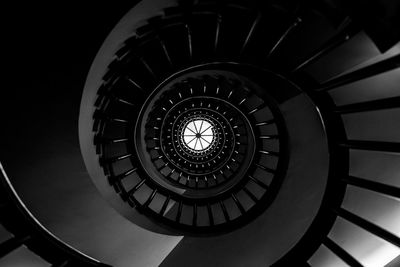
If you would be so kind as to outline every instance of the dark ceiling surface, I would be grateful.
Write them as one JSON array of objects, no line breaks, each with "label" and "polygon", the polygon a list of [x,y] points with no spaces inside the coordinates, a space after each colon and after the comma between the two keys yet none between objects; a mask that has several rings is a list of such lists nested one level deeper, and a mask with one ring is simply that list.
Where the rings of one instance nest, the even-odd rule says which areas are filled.
[{"label": "dark ceiling surface", "polygon": [[[141,229],[126,220],[111,208],[101,197],[92,183],[86,170],[80,152],[78,134],[78,121],[81,96],[88,71],[97,52],[108,34],[126,12],[134,5],[136,1],[117,3],[101,2],[83,4],[78,2],[26,3],[14,3],[12,7],[7,7],[7,13],[11,14],[10,19],[6,25],[6,43],[9,47],[4,56],[11,59],[8,64],[7,87],[2,87],[0,96],[1,116],[0,160],[21,198],[41,223],[61,239],[85,253],[102,261],[119,266],[131,266],[133,258],[139,266],[151,266],[163,259],[180,239],[154,234]],[[1,261],[0,266],[9,266],[7,262]],[[153,253],[154,257],[148,257],[149,253]]]},{"label": "dark ceiling surface", "polygon": [[[39,138],[48,138],[49,133],[40,125],[41,115],[50,117],[55,121],[64,120],[68,117],[75,118],[77,121],[64,121],[62,125],[76,133],[71,136],[71,142],[77,142],[77,123],[81,94],[88,70],[104,39],[114,26],[134,3],[114,5],[97,3],[92,5],[84,5],[76,3],[48,3],[16,3],[7,10],[12,18],[6,26],[7,40],[6,45],[9,46],[6,57],[10,57],[11,70],[9,80],[12,81],[7,88],[2,89],[2,106],[7,113],[2,113],[2,120],[13,119],[2,125],[4,130],[2,136],[10,133],[28,138],[20,139],[30,143]],[[13,144],[2,138],[3,153],[14,153],[21,144]],[[36,112],[29,112],[32,108]],[[68,115],[74,112],[74,116]]]},{"label": "dark ceiling surface", "polygon": [[[3,87],[1,93],[1,111],[2,130],[0,143],[1,147],[1,159],[12,180],[14,176],[10,169],[23,170],[28,162],[37,161],[43,152],[50,149],[54,152],[60,152],[64,148],[79,150],[78,131],[78,118],[81,94],[89,68],[96,54],[104,39],[118,21],[134,3],[114,5],[97,3],[92,5],[84,5],[76,3],[63,4],[57,3],[48,4],[40,3],[17,3],[7,9],[12,18],[6,26],[7,42],[9,48],[4,56],[10,59],[7,77],[8,83],[7,87]],[[18,190],[24,188],[22,179],[13,179]],[[75,164],[83,164],[82,160],[78,159]],[[69,169],[74,166],[62,166]]]}]

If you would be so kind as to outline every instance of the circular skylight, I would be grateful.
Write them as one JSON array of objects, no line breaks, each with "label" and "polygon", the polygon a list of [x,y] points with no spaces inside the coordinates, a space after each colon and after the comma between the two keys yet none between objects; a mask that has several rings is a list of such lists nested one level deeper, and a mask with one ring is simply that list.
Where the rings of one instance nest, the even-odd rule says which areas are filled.
[{"label": "circular skylight", "polygon": [[213,127],[214,127],[211,123],[206,120],[202,119],[196,119],[189,122],[185,127],[183,133],[183,140],[185,145],[189,148],[196,151],[200,152],[204,151],[209,148],[213,141],[215,136],[214,135]]}]

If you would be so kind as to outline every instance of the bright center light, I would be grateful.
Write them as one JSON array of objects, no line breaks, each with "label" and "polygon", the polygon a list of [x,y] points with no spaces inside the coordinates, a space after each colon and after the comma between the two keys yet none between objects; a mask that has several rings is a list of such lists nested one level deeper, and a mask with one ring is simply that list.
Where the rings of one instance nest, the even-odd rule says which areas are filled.
[{"label": "bright center light", "polygon": [[212,144],[214,137],[213,125],[207,121],[202,119],[195,119],[197,120],[190,121],[185,127],[183,134],[183,140],[187,147],[196,151],[200,152],[206,150]]}]

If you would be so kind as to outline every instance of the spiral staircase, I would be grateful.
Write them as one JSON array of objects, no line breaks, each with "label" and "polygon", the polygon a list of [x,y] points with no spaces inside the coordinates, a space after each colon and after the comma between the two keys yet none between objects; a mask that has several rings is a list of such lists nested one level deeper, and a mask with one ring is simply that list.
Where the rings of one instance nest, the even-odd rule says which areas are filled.
[{"label": "spiral staircase", "polygon": [[[32,55],[24,41],[19,54],[29,67],[40,67],[13,81],[21,88],[2,98],[16,104],[2,112],[8,117],[2,134],[0,216],[0,266],[389,266],[400,266],[400,88],[400,33],[396,26],[400,21],[400,5],[383,1],[206,1],[145,0],[138,3],[93,7],[78,7],[54,12],[54,21],[68,19],[59,31],[59,41],[41,48],[47,55]],[[76,8],[81,9],[75,25],[72,12]],[[63,76],[62,71],[80,74],[71,78]],[[24,75],[21,62],[15,70]],[[81,30],[80,34],[66,32],[70,29]],[[51,28],[36,27],[48,34]],[[58,41],[50,33],[46,40]],[[42,56],[53,64],[38,61]],[[37,27],[50,25],[46,20]],[[85,46],[93,57],[82,51]],[[93,189],[90,178],[100,193]]]}]

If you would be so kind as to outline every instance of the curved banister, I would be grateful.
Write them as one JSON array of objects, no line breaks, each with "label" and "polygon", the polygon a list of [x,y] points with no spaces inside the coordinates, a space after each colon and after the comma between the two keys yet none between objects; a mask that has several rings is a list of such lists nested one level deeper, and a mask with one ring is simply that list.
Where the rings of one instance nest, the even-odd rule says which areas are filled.
[{"label": "curved banister", "polygon": [[64,242],[54,235],[41,224],[27,208],[12,185],[1,163],[0,164],[0,190],[1,212],[0,223],[15,236],[0,244],[0,257],[4,256],[23,245],[27,247],[33,252],[55,266],[88,266],[109,267],[110,265],[105,264],[77,250]]}]

